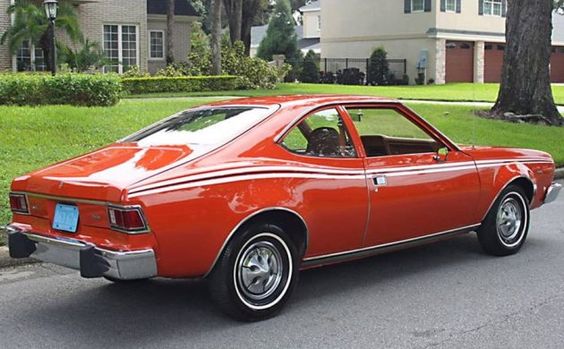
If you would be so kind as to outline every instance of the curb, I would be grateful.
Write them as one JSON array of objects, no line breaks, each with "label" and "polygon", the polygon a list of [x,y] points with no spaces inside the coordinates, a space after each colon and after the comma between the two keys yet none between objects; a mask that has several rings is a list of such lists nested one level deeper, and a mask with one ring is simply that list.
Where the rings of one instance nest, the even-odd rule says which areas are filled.
[{"label": "curb", "polygon": [[564,167],[560,168],[557,168],[555,171],[554,179],[564,179]]},{"label": "curb", "polygon": [[0,246],[0,268],[3,268],[17,266],[34,263],[38,263],[40,262],[36,260],[31,258],[17,259],[11,258],[9,255],[9,251],[7,247],[5,246]]}]

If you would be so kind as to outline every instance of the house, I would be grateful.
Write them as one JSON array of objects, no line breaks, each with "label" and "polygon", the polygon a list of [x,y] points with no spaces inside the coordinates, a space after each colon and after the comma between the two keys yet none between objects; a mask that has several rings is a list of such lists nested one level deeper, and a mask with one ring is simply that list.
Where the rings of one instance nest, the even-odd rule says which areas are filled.
[{"label": "house", "polygon": [[[321,33],[321,48],[322,58],[330,62],[342,62],[345,57],[352,61],[366,59],[375,48],[382,46],[388,53],[388,58],[406,59],[406,72],[412,84],[420,73],[426,82],[431,80],[439,84],[447,82],[499,82],[505,45],[505,28],[506,0],[369,0],[324,0],[321,4],[321,15],[323,22]],[[555,14],[551,64],[552,78],[554,82],[564,82],[564,17]],[[329,63],[327,69],[334,71],[344,67],[335,65]]]},{"label": "house", "polygon": [[[142,69],[153,73],[166,65],[166,1],[158,0],[76,0],[75,4],[82,33],[88,39],[99,43],[109,59],[114,60],[116,64],[105,67],[103,71],[110,71],[122,73],[130,66],[137,65]],[[176,60],[183,61],[187,58],[190,48],[191,25],[197,18],[197,13],[187,0],[176,0],[175,23],[173,34],[174,52]],[[15,55],[11,55],[6,45],[0,46],[0,70],[45,70],[45,66],[42,51],[26,41]],[[10,25],[11,19],[6,13],[7,7],[15,0],[0,0],[0,33],[4,32]]]},{"label": "house", "polygon": [[[313,50],[316,54],[320,55],[321,51],[320,43],[321,27],[321,12],[320,1],[313,1],[299,9],[302,25],[297,25],[295,29],[298,40],[298,47],[304,55],[310,50]],[[251,40],[250,53],[251,57],[256,56],[259,45],[266,35],[268,25],[261,26],[253,26],[251,29]]]}]

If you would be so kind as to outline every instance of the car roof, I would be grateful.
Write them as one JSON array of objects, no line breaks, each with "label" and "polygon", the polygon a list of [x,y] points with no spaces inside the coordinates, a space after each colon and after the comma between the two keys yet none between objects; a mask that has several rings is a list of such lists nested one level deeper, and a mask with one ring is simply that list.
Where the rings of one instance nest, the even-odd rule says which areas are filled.
[{"label": "car roof", "polygon": [[339,103],[381,103],[388,102],[397,103],[397,100],[383,97],[351,95],[323,95],[291,95],[271,96],[255,97],[231,99],[210,104],[214,106],[246,105],[263,106],[269,107],[270,106],[279,105],[284,108],[290,106],[302,104],[305,106],[325,105]]}]

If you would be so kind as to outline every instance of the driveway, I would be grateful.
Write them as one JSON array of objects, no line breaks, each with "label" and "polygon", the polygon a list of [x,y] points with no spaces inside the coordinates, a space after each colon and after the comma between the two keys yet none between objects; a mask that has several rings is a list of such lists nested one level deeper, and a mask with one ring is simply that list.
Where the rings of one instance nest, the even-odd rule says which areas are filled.
[{"label": "driveway", "polygon": [[564,344],[564,195],[558,201],[534,211],[532,217],[532,226],[527,243],[518,255],[502,258],[488,257],[481,252],[474,234],[426,246],[346,264],[303,272],[297,291],[288,306],[278,317],[262,322],[250,324],[235,322],[217,312],[210,301],[204,283],[196,281],[176,281],[159,279],[143,283],[119,285],[102,280],[83,280],[75,272],[46,264],[29,265],[0,271],[0,348],[102,348],[106,347],[189,348],[341,348],[345,347],[444,348],[562,348]]}]

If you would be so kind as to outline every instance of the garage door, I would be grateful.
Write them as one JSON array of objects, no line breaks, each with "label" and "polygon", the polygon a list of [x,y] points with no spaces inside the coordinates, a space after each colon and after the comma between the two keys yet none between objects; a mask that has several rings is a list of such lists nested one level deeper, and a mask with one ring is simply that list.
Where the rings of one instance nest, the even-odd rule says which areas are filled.
[{"label": "garage door", "polygon": [[460,42],[448,41],[446,45],[446,82],[473,82],[473,66],[474,46],[473,42]]},{"label": "garage door", "polygon": [[488,83],[497,83],[501,81],[502,70],[505,45],[501,44],[491,43],[486,43],[485,48],[484,76],[484,81]]},{"label": "garage door", "polygon": [[553,52],[551,58],[551,81],[555,83],[564,83],[564,47],[554,47]]}]

